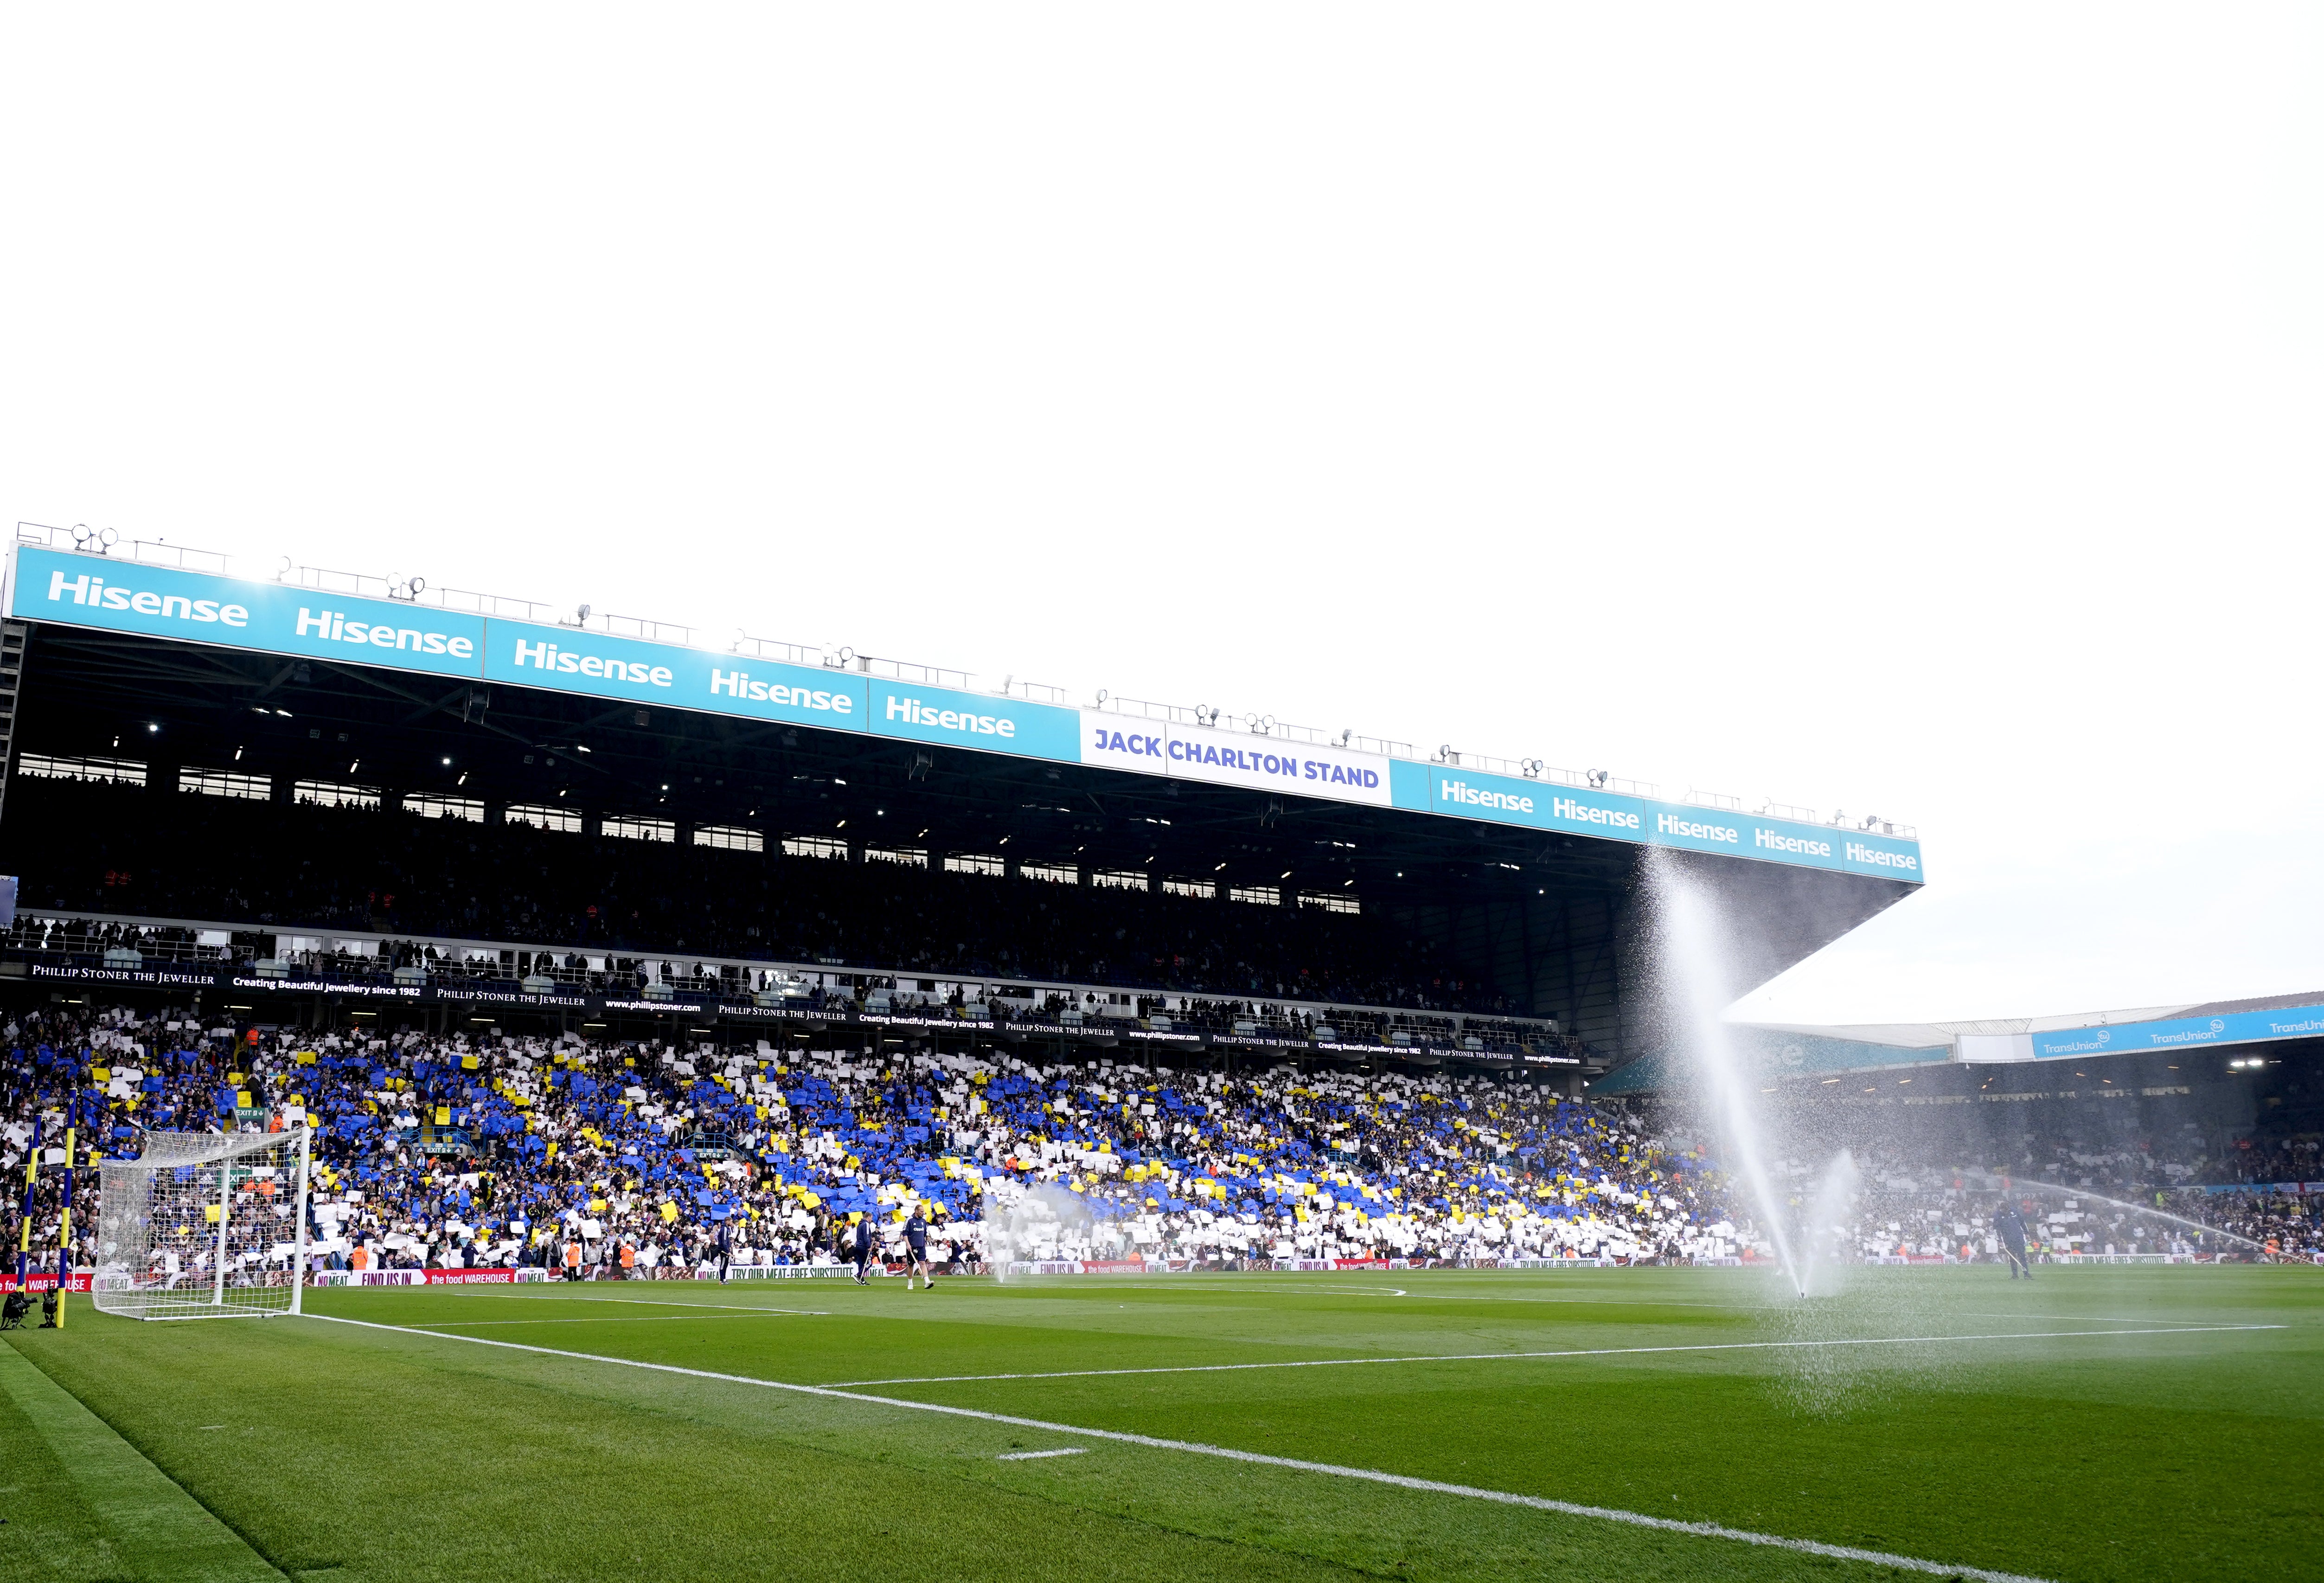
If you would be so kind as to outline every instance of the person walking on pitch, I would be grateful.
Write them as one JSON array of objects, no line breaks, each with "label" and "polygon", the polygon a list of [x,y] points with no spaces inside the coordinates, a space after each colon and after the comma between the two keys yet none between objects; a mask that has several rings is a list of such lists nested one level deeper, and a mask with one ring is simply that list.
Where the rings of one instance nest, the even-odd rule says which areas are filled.
[{"label": "person walking on pitch", "polygon": [[869,1215],[859,1215],[853,1228],[852,1249],[855,1265],[855,1280],[858,1284],[867,1284],[866,1273],[873,1254],[874,1245],[872,1228]]},{"label": "person walking on pitch", "polygon": [[922,1290],[933,1290],[933,1278],[927,1248],[928,1227],[919,1208],[915,1205],[904,1228],[907,1248],[907,1291],[912,1290],[912,1277],[916,1271],[923,1284]]},{"label": "person walking on pitch", "polygon": [[2010,1279],[2031,1278],[2030,1262],[2027,1256],[2027,1229],[2017,1205],[2006,1200],[1993,1219],[1995,1227],[2011,1267]]}]

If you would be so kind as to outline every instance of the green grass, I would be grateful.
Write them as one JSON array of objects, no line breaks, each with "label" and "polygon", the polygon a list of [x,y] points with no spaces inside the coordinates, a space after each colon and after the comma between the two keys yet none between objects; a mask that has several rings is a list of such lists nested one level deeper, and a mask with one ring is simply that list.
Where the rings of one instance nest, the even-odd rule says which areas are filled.
[{"label": "green grass", "polygon": [[[1890,1575],[1891,1568],[1295,1468],[852,1398],[868,1395],[1244,1451],[2054,1579],[2324,1578],[2324,1270],[2052,1268],[2029,1284],[1977,1267],[1860,1271],[1847,1297],[1800,1305],[1744,1271],[1439,1272],[944,1283],[934,1294],[827,1281],[720,1288],[680,1284],[312,1293],[315,1313],[761,1380],[844,1387],[843,1395],[807,1394],[318,1320],[136,1325],[78,1308],[64,1333],[16,1332],[7,1341],[161,1473],[145,1494],[198,1503],[285,1574],[337,1579],[724,1578],[1848,1578]],[[99,1501],[51,1443],[0,1391],[0,1579],[161,1576],[121,1534],[134,1503]],[[1598,1355],[1110,1375],[1075,1371],[1541,1351]],[[2006,1337],[2040,1337],[1831,1346],[1846,1339]],[[1082,1455],[1002,1461],[1010,1451],[1079,1446]]]}]

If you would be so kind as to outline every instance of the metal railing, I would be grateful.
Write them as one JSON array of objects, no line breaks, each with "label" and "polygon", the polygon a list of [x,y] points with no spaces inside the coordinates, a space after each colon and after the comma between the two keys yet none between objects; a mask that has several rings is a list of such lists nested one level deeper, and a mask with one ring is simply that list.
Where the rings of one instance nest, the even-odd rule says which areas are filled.
[{"label": "metal railing", "polygon": [[919,686],[965,691],[972,690],[973,674],[965,671],[861,654],[844,646],[824,654],[821,662],[825,667],[847,670]]},{"label": "metal railing", "polygon": [[1277,720],[1274,715],[1253,712],[1241,713],[1206,704],[1186,706],[1120,696],[1100,690],[1093,707],[1130,717],[1197,728],[1235,732],[1256,736],[1411,759],[1416,757],[1412,743],[1357,735],[1351,729],[1337,733]]},{"label": "metal railing", "polygon": [[16,522],[16,541],[46,548],[132,559],[140,563],[226,575],[231,558],[223,554],[170,544],[163,540],[124,539],[112,529],[91,530],[85,525],[64,528],[20,521]]},{"label": "metal railing", "polygon": [[433,587],[421,577],[380,576],[303,566],[285,557],[274,581],[346,596],[386,600],[504,620],[516,620],[680,647],[695,647],[695,628],[612,612],[597,612],[586,604],[562,615],[557,607],[537,602],[472,591]]},{"label": "metal railing", "polygon": [[567,624],[611,635],[680,647],[696,647],[693,627],[610,613],[591,614]]},{"label": "metal railing", "polygon": [[493,619],[518,620],[539,624],[555,624],[557,619],[555,608],[537,602],[471,591],[452,589],[427,589],[424,603],[441,609]]},{"label": "metal railing", "polygon": [[753,637],[738,630],[735,640],[730,646],[730,652],[792,665],[813,667],[823,665],[824,654],[820,646],[799,645],[779,640]]},{"label": "metal railing", "polygon": [[1899,839],[1918,841],[1917,829],[1914,825],[1873,815],[1853,819],[1842,811],[1835,811],[1831,820],[1824,822],[1829,827],[1858,833],[1874,834]]},{"label": "metal railing", "polygon": [[1004,678],[999,695],[1023,698],[1029,701],[1072,708],[1067,689],[1048,685],[1017,679],[1012,676]]},{"label": "metal railing", "polygon": [[1513,759],[1455,750],[1447,743],[1426,761],[1441,767],[1468,768],[1582,789],[1606,790],[1651,799],[1660,796],[1657,784],[1618,778],[1602,771],[1580,771],[1552,766],[1538,759]]}]

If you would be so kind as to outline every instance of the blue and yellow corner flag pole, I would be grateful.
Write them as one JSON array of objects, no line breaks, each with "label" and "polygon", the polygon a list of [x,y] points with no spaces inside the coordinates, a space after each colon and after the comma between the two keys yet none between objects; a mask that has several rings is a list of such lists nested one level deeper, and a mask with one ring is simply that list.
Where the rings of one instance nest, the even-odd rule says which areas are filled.
[{"label": "blue and yellow corner flag pole", "polygon": [[14,1288],[18,1291],[27,1291],[29,1253],[35,1202],[37,1171],[43,1143],[42,1118],[36,1115],[31,1149],[28,1156],[19,1251],[16,1263]]},{"label": "blue and yellow corner flag pole", "polygon": [[79,1095],[76,1094],[68,1111],[56,1293],[56,1328],[62,1329],[65,1323],[70,1257],[71,1225],[76,1131],[81,1102]]}]

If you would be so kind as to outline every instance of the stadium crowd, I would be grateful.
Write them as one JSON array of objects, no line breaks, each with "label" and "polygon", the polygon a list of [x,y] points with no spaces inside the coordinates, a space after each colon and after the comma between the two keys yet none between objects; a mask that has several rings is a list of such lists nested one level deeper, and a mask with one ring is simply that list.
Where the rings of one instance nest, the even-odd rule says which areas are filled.
[{"label": "stadium crowd", "polygon": [[[106,1153],[134,1154],[142,1129],[316,1128],[314,1254],[326,1268],[572,1262],[593,1273],[696,1272],[714,1263],[836,1263],[843,1228],[868,1216],[889,1239],[917,1207],[954,1258],[1254,1260],[1570,1256],[1640,1259],[1733,1256],[1739,1239],[1702,1171],[1668,1157],[1628,1122],[1521,1083],[1274,1070],[1234,1076],[1111,1063],[1042,1066],[1003,1056],[909,1055],[603,1041],[202,1027],[188,1017],[51,1007],[7,1024],[0,1169],[18,1168],[37,1140],[54,1146],[69,1095],[86,1099],[84,1139]],[[32,1238],[54,1248],[56,1171],[42,1173]],[[76,1257],[97,1259],[85,1173]]]},{"label": "stadium crowd", "polygon": [[[1868,1258],[2000,1257],[1993,1216],[2014,1203],[2043,1256],[2324,1256],[2324,1195],[2270,1190],[2222,1191],[2222,1183],[2181,1185],[2203,1179],[2199,1166],[2178,1165],[2166,1178],[2130,1173],[2131,1157],[2151,1166],[2155,1155],[2146,1151],[2098,1155],[2054,1143],[2028,1168],[1987,1163],[1993,1150],[1947,1162],[1928,1149],[1900,1146],[1893,1140],[1850,1145],[1849,1166],[1859,1183],[1838,1230],[1837,1244],[1847,1256]],[[1789,1201],[1805,1210],[1837,1162],[1828,1157],[1812,1163],[1785,1159],[1775,1169]],[[2092,1187],[2091,1171],[2110,1163],[2124,1168],[2125,1177],[2107,1179],[2104,1192]],[[2080,1161],[2077,1172],[2054,1169]]]},{"label": "stadium crowd", "polygon": [[[205,1026],[189,1015],[51,1004],[0,1026],[0,1169],[19,1180],[30,1150],[57,1145],[69,1097],[83,1099],[81,1142],[102,1154],[134,1155],[143,1130],[316,1129],[311,1253],[319,1269],[526,1265],[606,1277],[706,1273],[724,1265],[841,1264],[851,1224],[870,1219],[889,1253],[915,1209],[954,1267],[1008,1260],[1162,1260],[1216,1268],[1285,1260],[1724,1259],[1769,1251],[1703,1158],[1647,1110],[1576,1103],[1521,1081],[1274,1068],[1262,1072],[1179,1071],[1126,1063],[1041,1065],[1008,1056],[549,1037]],[[2043,1253],[2312,1256],[2324,1238],[2312,1197],[2156,1190],[2124,1201],[2027,1189],[1980,1171],[1936,1167],[1866,1146],[1844,1257],[1996,1257],[1991,1213],[2016,1197]],[[54,1258],[60,1173],[36,1178],[32,1246]],[[77,1263],[97,1264],[93,1172],[83,1170],[75,1221]],[[1784,1161],[1780,1176],[1794,1207],[1811,1201],[1822,1166]]]}]

